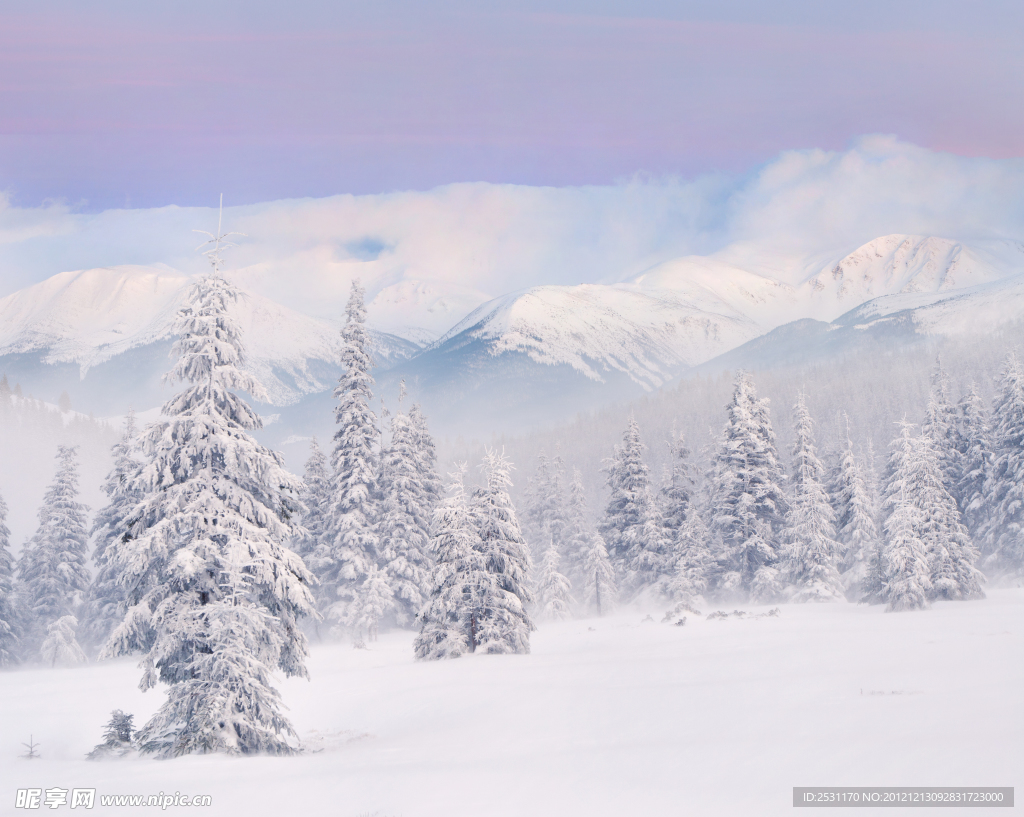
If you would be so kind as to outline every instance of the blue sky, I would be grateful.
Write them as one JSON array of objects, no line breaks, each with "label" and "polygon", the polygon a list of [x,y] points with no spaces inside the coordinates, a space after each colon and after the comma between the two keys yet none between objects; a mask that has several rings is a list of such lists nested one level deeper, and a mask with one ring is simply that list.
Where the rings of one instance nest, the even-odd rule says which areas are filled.
[{"label": "blue sky", "polygon": [[614,183],[638,174],[658,177],[744,174],[790,148],[845,149],[861,134],[886,133],[933,151],[1000,159],[1020,157],[1024,143],[1022,4],[925,2],[606,2],[441,3],[94,2],[8,1],[0,5],[0,187],[12,204],[31,208],[55,199],[82,213],[114,208],[212,204],[220,191],[235,205],[295,197],[419,190],[465,181],[561,186]]}]

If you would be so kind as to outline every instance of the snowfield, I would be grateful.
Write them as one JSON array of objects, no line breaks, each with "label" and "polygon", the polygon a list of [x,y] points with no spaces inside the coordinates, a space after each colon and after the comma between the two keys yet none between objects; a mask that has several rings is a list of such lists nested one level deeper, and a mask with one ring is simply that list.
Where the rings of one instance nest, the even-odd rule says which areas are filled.
[{"label": "snowfield", "polygon": [[[192,756],[174,760],[84,761],[113,708],[133,712],[140,726],[163,701],[163,691],[138,692],[139,671],[130,660],[69,669],[26,669],[0,674],[4,761],[1,765],[3,813],[29,813],[12,807],[17,788],[95,787],[98,795],[171,793],[213,796],[207,815],[479,816],[546,815],[790,815],[793,786],[1020,786],[1024,778],[1024,588],[992,590],[983,602],[940,602],[924,612],[893,614],[862,605],[781,605],[779,616],[706,620],[714,604],[679,627],[630,609],[609,617],[540,625],[528,656],[472,656],[452,661],[414,663],[411,632],[387,632],[368,651],[341,644],[314,644],[309,665],[312,681],[289,679],[280,684],[294,724],[311,752],[295,758]],[[40,760],[15,759],[30,734],[42,745]],[[102,808],[97,799],[95,814],[148,813],[156,809]],[[754,616],[769,608],[744,606]]]}]

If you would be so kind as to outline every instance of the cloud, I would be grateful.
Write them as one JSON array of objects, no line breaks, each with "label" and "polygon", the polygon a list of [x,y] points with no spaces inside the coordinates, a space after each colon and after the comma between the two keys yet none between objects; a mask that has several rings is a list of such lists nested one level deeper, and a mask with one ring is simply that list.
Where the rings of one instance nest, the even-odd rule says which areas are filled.
[{"label": "cloud", "polygon": [[[389,287],[386,300],[393,305],[421,292],[435,302],[449,290],[460,310],[472,298],[498,295],[536,285],[627,280],[665,260],[689,254],[711,254],[741,245],[746,255],[808,259],[822,253],[846,252],[877,236],[897,232],[937,235],[955,239],[1024,238],[1024,160],[967,158],[930,151],[885,135],[861,138],[845,151],[791,150],[742,177],[708,176],[693,180],[637,177],[615,185],[553,188],[479,183],[446,185],[430,191],[276,201],[224,209],[224,228],[248,234],[227,257],[245,285],[303,312],[328,318],[340,316],[352,278],[362,279],[370,299]],[[194,249],[202,239],[192,230],[214,228],[217,214],[212,208],[165,208],[77,214],[65,207],[21,208],[0,204],[0,274],[8,292],[63,270],[122,264],[164,264],[190,274],[203,270],[204,260]]]}]

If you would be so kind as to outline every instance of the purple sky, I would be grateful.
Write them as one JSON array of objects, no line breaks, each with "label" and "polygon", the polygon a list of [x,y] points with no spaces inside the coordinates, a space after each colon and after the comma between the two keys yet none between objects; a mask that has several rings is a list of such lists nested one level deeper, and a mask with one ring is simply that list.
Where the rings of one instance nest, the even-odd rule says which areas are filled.
[{"label": "purple sky", "polygon": [[859,133],[891,133],[921,146],[970,156],[1007,157],[1024,155],[1024,4],[985,2],[711,2],[393,3],[176,2],[161,4],[100,0],[91,3],[7,0],[0,8],[0,188],[22,206],[59,198],[81,209],[213,203],[221,191],[232,204],[291,197],[429,188],[446,182],[476,180],[554,185],[606,183],[637,172],[694,176],[711,171],[742,172],[790,147],[842,148]]}]

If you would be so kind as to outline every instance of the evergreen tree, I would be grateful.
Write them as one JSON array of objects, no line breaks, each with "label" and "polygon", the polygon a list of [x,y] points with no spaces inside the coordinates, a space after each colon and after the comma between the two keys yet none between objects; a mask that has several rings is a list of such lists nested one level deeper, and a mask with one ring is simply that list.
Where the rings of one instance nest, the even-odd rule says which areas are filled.
[{"label": "evergreen tree", "polygon": [[365,578],[356,593],[349,613],[351,629],[360,637],[365,633],[367,641],[377,641],[380,623],[395,605],[394,592],[386,572],[371,564]]},{"label": "evergreen tree", "polygon": [[573,598],[571,593],[572,587],[570,580],[559,571],[561,558],[552,538],[543,556],[537,582],[537,596],[540,619],[552,621],[569,619],[572,615]]},{"label": "evergreen tree", "polygon": [[420,485],[426,498],[428,511],[426,529],[430,528],[433,513],[442,497],[443,491],[442,482],[437,472],[437,459],[435,442],[429,430],[426,419],[419,404],[414,403],[411,407],[408,416],[414,443],[413,447]]},{"label": "evergreen tree", "polygon": [[41,655],[44,662],[52,667],[59,666],[70,666],[86,662],[86,656],[76,639],[77,619],[72,615],[66,615],[47,625],[47,634],[43,641],[41,648]]},{"label": "evergreen tree", "polygon": [[309,586],[313,579],[299,556],[285,546],[293,532],[293,519],[303,510],[298,498],[302,482],[284,470],[282,457],[258,444],[250,432],[261,427],[260,417],[234,391],[266,399],[261,385],[244,371],[245,359],[238,329],[227,310],[242,294],[218,274],[220,235],[213,255],[214,273],[194,283],[177,321],[176,364],[168,377],[187,386],[162,407],[164,419],[150,426],[141,439],[146,464],[128,487],[144,495],[130,515],[129,535],[109,545],[109,558],[120,573],[128,607],[125,619],[112,635],[104,652],[107,657],[141,650],[144,672],[140,687],[146,691],[161,681],[169,685],[167,700],[139,733],[140,749],[166,757],[198,752],[287,754],[293,751],[294,730],[281,712],[280,696],[270,681],[273,670],[305,677],[306,642],[297,623],[302,615],[315,615]]},{"label": "evergreen tree", "polygon": [[529,588],[530,559],[509,493],[511,465],[503,453],[487,451],[483,464],[487,484],[471,510],[475,516],[484,566],[489,576],[488,584],[472,592],[480,599],[479,615],[475,617],[474,647],[486,653],[529,653],[529,633],[535,628],[525,608],[533,600]]},{"label": "evergreen tree", "polygon": [[659,493],[659,507],[664,524],[668,530],[670,537],[674,538],[685,523],[688,515],[693,484],[693,480],[688,462],[690,453],[681,434],[673,431],[668,444],[671,464],[667,477]]},{"label": "evergreen tree", "polygon": [[990,566],[994,571],[1012,576],[1024,575],[1024,369],[1012,352],[1007,358],[998,382],[998,389],[992,414],[993,426],[993,456],[985,488],[985,504],[989,512],[982,526],[983,543],[986,554],[985,564]]},{"label": "evergreen tree", "polygon": [[15,593],[14,570],[14,560],[9,548],[10,531],[6,524],[8,508],[4,499],[0,496],[0,668],[9,666],[16,662],[20,651],[21,618],[19,614]]},{"label": "evergreen tree", "polygon": [[54,481],[47,490],[38,514],[39,528],[26,544],[19,562],[19,574],[24,587],[30,638],[36,650],[40,646],[51,624],[62,618],[74,615],[82,595],[88,589],[86,506],[78,501],[77,447],[58,446],[58,468]]},{"label": "evergreen tree", "polygon": [[364,289],[354,280],[346,311],[346,322],[343,332],[342,364],[344,371],[333,394],[338,401],[335,415],[337,424],[331,461],[333,469],[328,537],[316,554],[315,563],[320,569],[321,603],[327,617],[342,624],[350,623],[349,608],[372,565],[377,564],[379,555],[376,528],[378,517],[378,463],[377,446],[380,435],[375,414],[371,409],[373,379],[370,373],[372,363],[369,353],[370,340],[365,325]]},{"label": "evergreen tree", "polygon": [[[767,400],[757,398],[752,379],[745,373],[740,373],[735,382],[733,398],[727,408],[728,417],[720,447],[714,458],[712,480],[713,502],[711,523],[713,532],[720,536],[724,548],[723,583],[740,585],[756,600],[769,600],[779,589],[777,568],[778,556],[777,533],[785,517],[787,503],[782,487],[784,476],[779,461]],[[735,573],[735,580],[728,573]]]},{"label": "evergreen tree", "polygon": [[[846,443],[839,457],[839,461],[829,486],[829,491],[836,518],[836,535],[840,548],[838,563],[843,583],[849,597],[854,598],[865,594],[874,565],[877,574],[877,559],[880,543],[880,539],[874,513],[874,507],[866,480],[854,451],[847,424]],[[877,595],[881,590],[881,582],[876,580],[877,587],[872,588]]]},{"label": "evergreen tree", "polygon": [[99,760],[124,757],[133,752],[135,731],[134,724],[134,716],[119,710],[113,710],[103,735],[104,741],[96,746],[86,757],[90,760]]},{"label": "evergreen tree", "polygon": [[937,358],[935,367],[931,376],[931,389],[922,432],[930,438],[942,472],[944,483],[951,493],[955,492],[960,470],[959,455],[957,448],[957,411],[951,400],[949,378],[942,366],[941,358]]},{"label": "evergreen tree", "polygon": [[304,466],[304,485],[301,496],[302,503],[306,509],[302,519],[302,531],[295,539],[294,548],[314,573],[318,573],[315,557],[326,540],[329,523],[330,475],[327,460],[314,435],[310,445],[310,454]]},{"label": "evergreen tree", "polygon": [[129,410],[122,436],[112,448],[113,467],[102,487],[109,503],[97,513],[90,531],[96,542],[92,558],[98,569],[89,587],[80,616],[82,642],[97,650],[104,644],[112,631],[121,622],[124,593],[118,582],[118,576],[108,558],[108,549],[111,543],[125,536],[130,521],[128,515],[142,498],[140,492],[129,488],[140,469],[140,464],[133,455],[136,433],[134,410]]},{"label": "evergreen tree", "polygon": [[976,541],[980,541],[986,517],[985,483],[991,468],[992,456],[991,434],[981,400],[973,384],[957,406],[957,446],[959,469],[955,486],[954,494],[969,532]]},{"label": "evergreen tree", "polygon": [[559,455],[550,460],[542,449],[538,456],[538,465],[534,476],[530,481],[526,491],[528,504],[526,517],[531,541],[536,542],[539,550],[542,542],[554,541],[556,549],[563,553],[566,547],[565,539],[569,516],[564,491],[564,463]]},{"label": "evergreen tree", "polygon": [[708,588],[709,575],[714,559],[712,551],[709,545],[712,535],[698,513],[692,508],[686,520],[677,531],[675,549],[676,554],[675,571],[668,588],[671,597],[689,607],[699,602]]},{"label": "evergreen tree", "polygon": [[433,516],[431,547],[433,558],[430,597],[420,617],[421,629],[414,642],[414,651],[417,659],[437,659],[458,657],[476,648],[476,617],[479,613],[479,596],[488,594],[492,581],[485,567],[478,535],[471,517],[463,480],[465,465],[450,475],[449,494],[437,507]]},{"label": "evergreen tree", "polygon": [[587,608],[596,612],[599,616],[612,608],[617,591],[613,570],[604,541],[591,522],[587,511],[585,494],[581,474],[578,469],[574,469],[569,494],[569,521],[566,536],[569,575],[572,586],[580,588],[583,603]]},{"label": "evergreen tree", "polygon": [[792,587],[792,599],[799,602],[812,601],[838,601],[844,598],[842,584],[836,565],[839,545],[835,540],[834,515],[822,484],[824,469],[816,454],[812,419],[807,409],[804,395],[800,392],[794,411],[796,438],[793,449],[792,491],[784,534],[785,574]]},{"label": "evergreen tree", "polygon": [[613,457],[606,462],[607,484],[611,493],[600,530],[605,541],[613,566],[624,572],[630,560],[631,538],[635,541],[638,537],[630,537],[631,531],[643,523],[645,514],[645,507],[650,497],[649,470],[643,459],[644,446],[636,419],[631,417],[621,445],[615,446]]},{"label": "evergreen tree", "polygon": [[390,442],[383,455],[381,484],[382,494],[378,532],[382,578],[390,587],[393,597],[393,606],[399,626],[411,623],[424,605],[430,589],[429,530],[432,499],[428,487],[422,483],[422,470],[418,461],[416,433],[407,415],[400,411],[392,417]]}]

